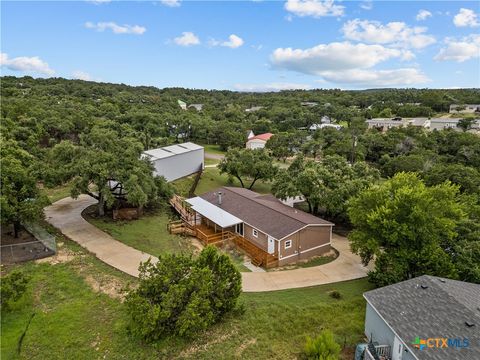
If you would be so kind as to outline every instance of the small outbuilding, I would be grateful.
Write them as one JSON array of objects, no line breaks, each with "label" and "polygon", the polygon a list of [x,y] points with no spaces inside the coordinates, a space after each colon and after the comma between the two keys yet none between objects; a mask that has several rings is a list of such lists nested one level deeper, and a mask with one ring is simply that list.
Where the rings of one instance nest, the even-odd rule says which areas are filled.
[{"label": "small outbuilding", "polygon": [[155,176],[164,176],[167,181],[173,181],[200,171],[204,169],[204,148],[201,146],[191,142],[185,142],[187,143],[177,144],[160,148],[148,150],[142,153],[142,157],[147,158],[153,163]]}]

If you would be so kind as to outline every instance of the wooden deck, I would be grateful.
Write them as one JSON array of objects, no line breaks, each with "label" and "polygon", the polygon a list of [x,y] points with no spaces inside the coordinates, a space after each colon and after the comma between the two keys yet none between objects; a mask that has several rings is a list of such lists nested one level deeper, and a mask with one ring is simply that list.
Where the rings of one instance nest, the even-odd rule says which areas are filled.
[{"label": "wooden deck", "polygon": [[168,231],[173,234],[183,234],[197,237],[204,245],[211,245],[220,246],[228,242],[233,242],[236,246],[250,257],[253,265],[270,268],[278,266],[278,258],[274,255],[267,252],[255,244],[238,234],[230,231],[220,230],[216,230],[203,224],[195,225],[195,214],[180,196],[176,195],[169,201],[173,208],[180,214],[181,220],[171,221],[167,226]]}]

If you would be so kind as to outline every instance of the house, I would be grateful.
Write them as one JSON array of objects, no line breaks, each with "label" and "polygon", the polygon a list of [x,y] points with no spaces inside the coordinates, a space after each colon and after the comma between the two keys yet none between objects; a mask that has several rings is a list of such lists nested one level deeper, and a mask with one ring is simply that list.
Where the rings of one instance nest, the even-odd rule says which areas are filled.
[{"label": "house", "polygon": [[449,109],[449,113],[464,113],[466,114],[471,113],[469,114],[476,113],[480,113],[480,104],[466,104],[464,105],[452,104]]},{"label": "house", "polygon": [[179,105],[182,110],[187,110],[187,105],[184,101],[180,100],[177,100],[178,105]]},{"label": "house", "polygon": [[190,210],[194,212],[193,218],[201,239],[206,234],[224,239],[226,234],[233,235],[237,244],[243,243],[243,248],[257,249],[257,253],[265,255],[266,263],[259,263],[266,267],[279,266],[310,258],[310,257],[324,254],[330,251],[331,237],[333,224],[325,220],[286,205],[272,195],[263,195],[244,188],[228,187],[223,187],[196,197],[185,200],[190,206]]},{"label": "house", "polygon": [[402,127],[406,125],[405,121],[404,121],[400,118],[373,118],[375,119],[370,119],[366,120],[369,129],[374,128],[379,129],[383,131],[385,131],[391,128],[398,127]]},{"label": "house", "polygon": [[263,108],[263,106],[253,106],[247,109],[245,109],[245,112],[251,113],[249,112],[255,112]]},{"label": "house", "polygon": [[343,127],[341,125],[335,124],[325,123],[321,123],[323,124],[312,124],[309,128],[310,131],[315,131],[321,129],[323,129],[329,127],[334,128],[338,130],[339,130]]},{"label": "house", "polygon": [[310,107],[314,107],[318,105],[318,103],[317,102],[313,102],[307,101],[305,102],[301,102],[301,106]]},{"label": "house", "polygon": [[428,122],[427,127],[431,130],[443,130],[451,128],[452,129],[456,130],[460,130],[458,127],[458,122],[462,119],[458,118],[430,118]]},{"label": "house", "polygon": [[247,141],[246,144],[246,148],[249,149],[262,149],[265,147],[266,143],[273,135],[272,133],[265,133],[258,135],[254,136]]},{"label": "house", "polygon": [[393,360],[433,360],[440,359],[463,360],[480,359],[480,285],[426,275],[363,293],[366,300],[365,336],[376,346],[365,351],[365,360],[375,359],[375,352],[385,354]]},{"label": "house", "polygon": [[204,149],[202,146],[189,142],[186,143],[178,144],[155,149],[147,150],[142,153],[142,157],[147,158],[151,161],[154,167],[154,176],[164,176],[168,182],[196,173],[204,168]]},{"label": "house", "polygon": [[198,111],[202,111],[204,105],[202,104],[192,104],[188,105],[188,108],[194,108]]}]

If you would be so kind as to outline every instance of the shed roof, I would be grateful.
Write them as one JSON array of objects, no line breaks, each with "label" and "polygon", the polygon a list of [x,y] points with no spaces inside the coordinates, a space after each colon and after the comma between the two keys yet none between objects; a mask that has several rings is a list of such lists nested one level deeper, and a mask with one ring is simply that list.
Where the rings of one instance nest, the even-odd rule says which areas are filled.
[{"label": "shed roof", "polygon": [[147,156],[151,158],[151,160],[156,160],[161,159],[180,154],[192,151],[203,149],[203,147],[199,145],[195,144],[191,142],[187,142],[185,143],[172,145],[154,149],[144,151],[142,154]]},{"label": "shed roof", "polygon": [[[224,210],[261,231],[277,239],[281,239],[303,228],[308,225],[316,225],[333,226],[333,224],[325,220],[299,210],[295,209],[284,204],[272,195],[263,195],[244,188],[228,187],[223,187],[214,191],[203,194],[201,198]],[[222,205],[218,204],[218,195],[219,190],[223,193],[222,198]]]},{"label": "shed roof", "polygon": [[[367,292],[363,295],[385,321],[404,342],[418,359],[435,360],[446,359],[457,360],[480,359],[480,297],[480,285],[476,284],[436,277],[426,275]],[[470,347],[461,349],[449,348],[420,350],[413,347],[412,343],[417,335],[421,338],[468,338],[470,342]],[[473,324],[475,326],[468,327],[466,322]]]},{"label": "shed roof", "polygon": [[249,141],[252,140],[258,139],[260,140],[267,141],[274,135],[271,133],[263,133],[265,134],[260,134],[253,137],[249,139]]}]

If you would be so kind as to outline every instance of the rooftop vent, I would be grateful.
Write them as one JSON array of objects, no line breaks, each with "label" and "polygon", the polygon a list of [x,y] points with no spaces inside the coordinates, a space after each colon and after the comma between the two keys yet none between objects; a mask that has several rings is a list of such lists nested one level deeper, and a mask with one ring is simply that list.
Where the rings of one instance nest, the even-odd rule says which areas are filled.
[{"label": "rooftop vent", "polygon": [[426,289],[428,288],[428,285],[426,285],[422,284],[421,287],[421,288],[425,290]]},{"label": "rooftop vent", "polygon": [[439,279],[440,282],[445,283],[446,282],[445,279]]},{"label": "rooftop vent", "polygon": [[469,321],[465,321],[465,325],[469,328],[474,327],[475,325],[475,324]]}]

